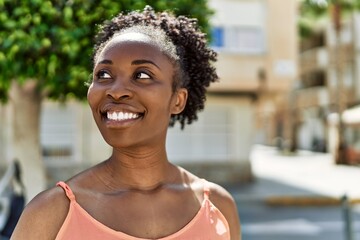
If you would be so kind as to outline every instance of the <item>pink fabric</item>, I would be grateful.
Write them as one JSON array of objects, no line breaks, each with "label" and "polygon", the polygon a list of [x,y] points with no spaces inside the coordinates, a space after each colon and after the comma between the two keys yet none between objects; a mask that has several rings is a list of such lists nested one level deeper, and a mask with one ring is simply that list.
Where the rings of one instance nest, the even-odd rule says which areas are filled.
[{"label": "pink fabric", "polygon": [[[59,182],[57,185],[63,188],[70,201],[70,207],[66,218],[60,230],[57,235],[56,240],[78,240],[82,239],[93,240],[146,240],[144,239],[131,236],[122,232],[116,231],[106,226],[95,219],[82,208],[76,201],[74,194],[67,184],[63,182]],[[209,199],[209,191],[205,186],[204,193],[205,196],[200,209],[194,218],[182,229],[175,233],[160,239],[163,240],[186,239],[197,240],[230,240],[230,232],[228,224],[224,216],[212,203]]]}]

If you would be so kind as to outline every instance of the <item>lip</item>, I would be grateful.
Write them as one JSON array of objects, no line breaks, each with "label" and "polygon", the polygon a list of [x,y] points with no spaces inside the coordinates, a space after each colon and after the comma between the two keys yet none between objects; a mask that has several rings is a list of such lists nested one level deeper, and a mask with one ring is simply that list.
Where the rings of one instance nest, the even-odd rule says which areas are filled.
[{"label": "lip", "polygon": [[145,114],[145,111],[138,110],[138,109],[134,107],[129,105],[119,104],[107,104],[100,110],[100,114],[101,118],[105,123],[107,127],[112,128],[126,127],[142,119]]},{"label": "lip", "polygon": [[124,128],[132,125],[139,121],[143,118],[143,115],[137,115],[137,117],[135,118],[124,119],[118,120],[109,119],[107,116],[107,113],[106,115],[102,114],[101,116],[102,120],[107,128]]},{"label": "lip", "polygon": [[142,117],[139,117],[134,119],[118,120],[110,120],[112,119],[103,118],[104,123],[105,121],[105,126],[108,128],[119,129],[128,127],[134,124],[142,119]]}]

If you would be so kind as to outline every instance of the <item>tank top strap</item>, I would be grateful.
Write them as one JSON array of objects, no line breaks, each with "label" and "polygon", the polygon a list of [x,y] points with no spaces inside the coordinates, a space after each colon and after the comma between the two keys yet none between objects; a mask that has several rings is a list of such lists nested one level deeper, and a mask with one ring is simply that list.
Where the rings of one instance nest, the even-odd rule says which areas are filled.
[{"label": "tank top strap", "polygon": [[203,179],[202,178],[203,182],[203,185],[204,199],[209,199],[210,194],[210,190],[209,183],[207,180]]},{"label": "tank top strap", "polygon": [[70,188],[65,182],[61,181],[59,182],[55,185],[62,187],[65,192],[66,196],[68,197],[70,201],[75,201],[75,196]]}]

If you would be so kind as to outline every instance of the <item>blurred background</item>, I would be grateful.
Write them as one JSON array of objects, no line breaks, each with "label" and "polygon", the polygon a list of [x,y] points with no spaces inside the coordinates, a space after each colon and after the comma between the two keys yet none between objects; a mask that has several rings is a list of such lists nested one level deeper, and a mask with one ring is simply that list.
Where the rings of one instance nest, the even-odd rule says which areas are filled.
[{"label": "blurred background", "polygon": [[199,114],[198,121],[182,130],[177,125],[169,130],[167,145],[170,160],[183,166],[198,175],[223,185],[232,193],[238,204],[243,230],[243,239],[346,239],[360,239],[360,226],[357,205],[360,200],[360,168],[360,0],[263,0],[135,1],[47,1],[43,0],[15,1],[1,0],[0,5],[0,97],[3,101],[0,107],[0,165],[5,169],[14,158],[20,160],[28,199],[60,180],[65,180],[78,172],[107,158],[111,150],[99,133],[86,102],[86,82],[90,79],[92,40],[99,23],[122,10],[141,9],[148,3],[157,10],[172,9],[175,14],[196,17],[202,29],[208,33],[210,46],[218,52],[217,68],[220,80],[209,88],[205,110]]}]

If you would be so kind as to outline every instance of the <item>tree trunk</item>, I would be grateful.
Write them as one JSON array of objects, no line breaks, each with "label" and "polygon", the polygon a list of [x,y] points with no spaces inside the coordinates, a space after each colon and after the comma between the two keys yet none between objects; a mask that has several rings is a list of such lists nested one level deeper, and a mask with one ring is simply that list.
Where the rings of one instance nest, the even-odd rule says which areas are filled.
[{"label": "tree trunk", "polygon": [[14,158],[19,160],[20,164],[21,164],[22,176],[26,190],[26,196],[28,202],[38,193],[45,189],[46,185],[45,169],[42,158],[40,139],[40,125],[41,103],[42,98],[40,92],[37,87],[37,82],[34,80],[27,80],[24,84],[20,84],[16,81],[12,81],[10,92],[10,102],[12,111],[13,150]]}]

